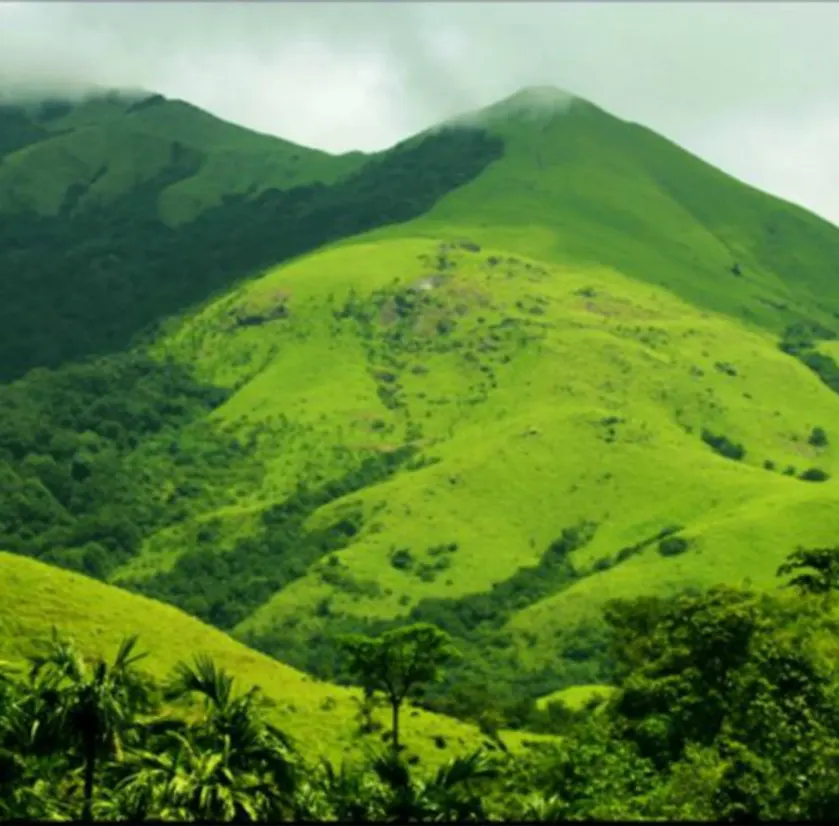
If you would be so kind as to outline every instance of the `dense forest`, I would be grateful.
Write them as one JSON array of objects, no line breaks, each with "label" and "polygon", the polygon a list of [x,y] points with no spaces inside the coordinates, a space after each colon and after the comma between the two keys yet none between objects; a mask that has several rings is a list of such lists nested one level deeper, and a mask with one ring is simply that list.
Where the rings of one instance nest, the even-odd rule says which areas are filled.
[{"label": "dense forest", "polygon": [[[794,553],[779,572],[795,589],[771,595],[721,587],[700,595],[612,602],[606,609],[607,643],[615,664],[615,691],[608,700],[574,711],[557,701],[543,711],[559,738],[512,750],[494,730],[477,752],[447,755],[440,766],[425,766],[401,744],[400,731],[410,724],[404,710],[460,656],[446,633],[429,624],[413,624],[373,637],[350,635],[337,641],[344,667],[364,690],[358,735],[366,740],[366,757],[338,764],[312,759],[307,743],[294,743],[270,721],[271,710],[257,688],[242,688],[203,654],[179,664],[168,681],[154,682],[144,671],[136,639],[127,639],[112,661],[87,661],[66,638],[54,634],[22,669],[4,665],[0,682],[0,816],[7,819],[42,819],[399,822],[555,821],[564,819],[791,820],[831,819],[839,802],[834,782],[839,744],[839,697],[836,692],[837,625],[828,610],[839,581],[839,551],[817,550]],[[378,704],[390,709],[383,722],[370,712]],[[437,747],[446,753],[451,747],[441,736]]]}]

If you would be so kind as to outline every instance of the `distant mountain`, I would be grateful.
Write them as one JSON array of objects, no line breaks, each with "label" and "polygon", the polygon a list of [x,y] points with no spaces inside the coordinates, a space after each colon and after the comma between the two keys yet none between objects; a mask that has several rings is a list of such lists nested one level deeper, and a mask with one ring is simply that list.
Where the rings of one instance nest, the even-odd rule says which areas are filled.
[{"label": "distant mountain", "polygon": [[346,174],[363,160],[361,152],[337,157],[233,125],[184,102],[154,94],[140,99],[112,94],[92,98],[76,103],[53,101],[38,105],[8,105],[0,109],[0,158],[0,211],[31,211],[45,215],[55,215],[92,205],[105,205],[156,178],[180,158],[189,156],[194,165],[193,172],[161,188],[158,194],[159,215],[169,225],[189,220],[231,195],[255,195],[270,188],[286,189],[318,181],[331,182]]},{"label": "distant mountain", "polygon": [[151,97],[135,103],[94,101],[52,117],[10,110],[3,114],[17,129],[0,171],[0,368],[0,478],[9,494],[0,506],[1,546],[168,601],[297,667],[335,677],[337,634],[418,619],[450,630],[467,656],[450,678],[518,699],[610,679],[599,612],[611,597],[677,593],[722,582],[774,589],[777,564],[795,546],[833,544],[839,528],[839,457],[832,423],[839,419],[839,229],[800,208],[750,188],[657,135],[564,92],[539,87],[427,130],[382,153],[333,158],[228,125],[185,104]]}]

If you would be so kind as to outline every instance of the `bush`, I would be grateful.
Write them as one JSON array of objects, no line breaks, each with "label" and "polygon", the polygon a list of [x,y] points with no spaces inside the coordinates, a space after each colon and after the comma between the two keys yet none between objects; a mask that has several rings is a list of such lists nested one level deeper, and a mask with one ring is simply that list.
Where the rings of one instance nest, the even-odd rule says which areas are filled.
[{"label": "bush", "polygon": [[592,572],[600,572],[608,570],[617,564],[618,560],[611,557],[602,557],[595,562],[592,567]]},{"label": "bush", "polygon": [[824,482],[830,478],[828,473],[818,468],[810,468],[801,473],[798,478],[805,481],[820,482]]},{"label": "bush", "polygon": [[718,453],[727,458],[734,460],[741,460],[745,455],[745,449],[741,444],[735,443],[723,435],[716,435],[706,429],[702,429],[701,439]]},{"label": "bush", "polygon": [[414,562],[414,558],[409,549],[399,549],[390,558],[391,565],[398,570],[410,570],[413,566]]},{"label": "bush", "polygon": [[663,556],[672,556],[681,554],[688,550],[690,542],[682,537],[678,537],[674,536],[663,539],[659,542],[658,549],[659,553]]},{"label": "bush", "polygon": [[815,447],[825,447],[828,443],[827,434],[823,428],[817,426],[813,428],[808,440],[809,444]]}]

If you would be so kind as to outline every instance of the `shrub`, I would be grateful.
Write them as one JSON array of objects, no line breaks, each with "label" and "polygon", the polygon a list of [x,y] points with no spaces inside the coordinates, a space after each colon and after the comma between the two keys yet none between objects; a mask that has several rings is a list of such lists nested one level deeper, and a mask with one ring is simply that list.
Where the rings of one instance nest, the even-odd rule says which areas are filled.
[{"label": "shrub", "polygon": [[659,553],[663,556],[673,556],[683,553],[688,550],[689,542],[682,537],[673,536],[660,540],[658,547]]},{"label": "shrub", "polygon": [[815,447],[825,447],[828,443],[827,434],[823,428],[817,426],[812,429],[808,440],[809,444]]},{"label": "shrub", "polygon": [[723,456],[735,460],[741,460],[745,455],[745,449],[741,444],[735,443],[723,435],[716,435],[706,429],[702,429],[701,439],[718,453]]},{"label": "shrub", "polygon": [[413,567],[414,559],[409,549],[398,549],[391,557],[390,562],[393,567],[398,570],[409,570]]},{"label": "shrub", "polygon": [[798,478],[805,481],[822,482],[827,480],[830,478],[828,473],[821,469],[817,468],[810,468],[801,473]]}]

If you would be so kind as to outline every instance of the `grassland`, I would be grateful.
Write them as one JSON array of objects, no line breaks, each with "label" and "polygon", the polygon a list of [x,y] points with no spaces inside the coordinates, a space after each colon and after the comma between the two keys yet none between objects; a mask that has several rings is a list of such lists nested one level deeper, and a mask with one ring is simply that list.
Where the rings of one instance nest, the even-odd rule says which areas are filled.
[{"label": "grassland", "polygon": [[[277,270],[191,319],[161,347],[171,356],[198,365],[202,379],[237,389],[214,415],[228,427],[271,429],[280,416],[304,437],[265,447],[266,478],[235,510],[215,515],[232,530],[248,531],[246,514],[288,495],[295,481],[339,471],[330,457],[340,446],[352,451],[381,450],[413,440],[437,463],[398,475],[312,514],[310,528],[335,521],[337,510],[358,506],[364,527],[347,548],[334,554],[348,583],[375,583],[368,594],[335,586],[317,564],[238,625],[237,632],[313,633],[326,623],[315,608],[326,599],[334,616],[395,618],[427,598],[454,600],[485,590],[535,562],[562,530],[585,521],[598,525],[593,540],[573,555],[576,568],[589,574],[561,592],[516,613],[508,628],[523,639],[522,656],[532,664],[549,662],[556,631],[583,618],[595,618],[607,598],[745,581],[772,588],[778,562],[798,544],[829,543],[838,530],[836,482],[810,483],[782,472],[817,467],[836,475],[836,449],[809,445],[811,429],[835,422],[839,399],[804,366],[779,350],[773,334],[739,324],[727,314],[703,311],[659,288],[640,284],[609,268],[550,265],[491,248],[444,250],[445,268],[435,273],[441,246],[420,238],[341,246]],[[684,554],[663,557],[655,541],[621,563],[598,569],[621,550],[642,542],[672,524],[688,544]],[[156,554],[170,569],[179,551],[156,537],[135,563],[154,572]],[[703,428],[746,447],[743,460],[719,456],[701,437]],[[267,319],[278,301],[288,307],[285,317],[232,330],[228,319],[244,314]],[[433,548],[442,542],[458,547],[436,571]],[[411,571],[392,564],[400,548],[414,558]],[[352,295],[358,315],[335,319]]]},{"label": "grassland", "polygon": [[[250,649],[221,632],[172,607],[117,589],[82,576],[0,551],[0,659],[17,665],[50,635],[52,627],[71,637],[87,656],[112,656],[125,635],[139,634],[141,649],[149,653],[144,665],[152,676],[165,679],[177,662],[204,652],[235,676],[242,686],[258,685],[273,704],[271,712],[274,722],[287,731],[310,758],[325,757],[334,760],[357,758],[378,734],[358,734],[359,691],[326,684]],[[408,753],[419,756],[421,765],[431,766],[463,750],[473,748],[486,739],[473,727],[420,709],[408,709],[403,723]],[[507,731],[502,738],[515,749],[542,738]],[[447,745],[441,749],[436,740],[440,736]],[[377,710],[373,719],[387,718]]]},{"label": "grassland", "polygon": [[[721,582],[774,588],[779,561],[797,546],[835,544],[839,526],[838,396],[809,367],[777,346],[785,328],[804,319],[835,328],[839,299],[832,274],[839,254],[839,230],[805,211],[746,187],[659,137],[574,98],[534,111],[525,94],[467,119],[503,141],[503,152],[472,177],[433,191],[422,214],[395,211],[379,229],[345,238],[219,291],[168,322],[150,349],[229,394],[207,422],[246,448],[259,471],[236,483],[225,503],[199,501],[180,522],[144,535],[139,553],[109,574],[113,583],[153,594],[207,616],[235,604],[217,623],[241,639],[260,640],[298,666],[317,667],[336,631],[374,621],[399,622],[428,610],[456,612],[486,594],[494,615],[476,620],[503,633],[508,670],[548,674],[539,694],[568,686],[549,677],[575,627],[597,624],[601,608],[611,598],[703,588]],[[218,160],[160,197],[173,222],[189,199],[209,204],[220,191],[246,192],[256,178],[292,181],[286,148],[266,160],[261,137],[240,138],[217,131]],[[209,127],[182,104],[164,103],[85,129],[126,129],[151,145],[173,137],[203,152]],[[549,559],[558,539],[574,528],[584,537],[567,551],[573,575],[520,586],[521,577]],[[384,214],[392,206],[379,185],[348,190],[326,215],[336,219],[366,193]],[[241,180],[226,181],[225,160],[253,148],[255,163]],[[408,180],[433,167],[407,154],[400,170]],[[312,180],[341,172],[323,158],[310,165]],[[21,155],[73,137],[72,132],[15,152],[0,171]],[[812,443],[814,428],[826,431],[827,443]],[[835,355],[832,342],[821,342],[821,353]],[[819,482],[801,476],[816,469]]]}]

